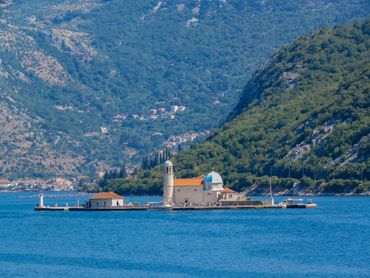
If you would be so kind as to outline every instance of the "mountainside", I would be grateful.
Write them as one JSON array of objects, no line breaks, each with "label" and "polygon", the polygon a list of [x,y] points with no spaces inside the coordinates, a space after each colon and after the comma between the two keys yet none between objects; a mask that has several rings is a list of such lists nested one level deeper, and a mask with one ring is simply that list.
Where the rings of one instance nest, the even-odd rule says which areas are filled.
[{"label": "mountainside", "polygon": [[[347,22],[357,18],[366,18],[370,13],[369,1],[338,1],[320,0],[262,1],[190,0],[186,1],[90,0],[53,1],[49,0],[0,0],[0,120],[4,128],[0,129],[0,175],[6,177],[56,175],[75,175],[81,173],[95,173],[97,168],[119,165],[123,160],[138,161],[139,156],[168,145],[173,147],[178,140],[192,140],[187,138],[200,138],[222,121],[236,103],[241,87],[261,63],[277,48],[298,36],[321,26]],[[171,139],[173,135],[180,135],[175,143]],[[287,75],[287,85],[292,77]]]},{"label": "mountainside", "polygon": [[[227,122],[214,132],[204,143],[196,145],[174,157],[175,172],[178,177],[187,177],[206,173],[212,169],[220,172],[229,186],[256,194],[260,194],[268,191],[268,176],[272,174],[275,191],[284,194],[349,193],[359,193],[369,191],[370,163],[370,19],[365,22],[325,29],[299,39],[292,44],[281,49],[265,64],[256,72],[246,86],[239,102]],[[121,187],[111,181],[107,183],[116,185],[116,190],[124,189],[127,183],[147,184],[154,183],[160,188],[160,170],[156,169],[150,174],[144,171],[135,178],[121,182]]]}]

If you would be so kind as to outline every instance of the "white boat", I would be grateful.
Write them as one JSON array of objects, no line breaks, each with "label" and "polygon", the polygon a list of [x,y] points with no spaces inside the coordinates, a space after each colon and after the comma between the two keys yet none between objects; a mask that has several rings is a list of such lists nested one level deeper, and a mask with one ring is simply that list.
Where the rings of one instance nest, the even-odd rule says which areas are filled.
[{"label": "white boat", "polygon": [[146,202],[144,206],[148,209],[157,210],[163,210],[172,209],[172,206],[168,204],[164,204],[161,202]]},{"label": "white boat", "polygon": [[283,208],[316,208],[318,204],[314,204],[310,198],[307,202],[308,203],[304,203],[304,199],[300,198],[286,198],[288,199],[284,200],[281,204]]}]

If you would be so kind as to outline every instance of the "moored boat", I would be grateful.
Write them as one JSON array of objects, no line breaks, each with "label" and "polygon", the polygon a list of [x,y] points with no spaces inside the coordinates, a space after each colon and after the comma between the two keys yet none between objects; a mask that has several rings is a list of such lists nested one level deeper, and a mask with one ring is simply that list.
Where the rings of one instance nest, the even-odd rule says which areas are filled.
[{"label": "moored boat", "polygon": [[172,209],[172,206],[168,204],[164,204],[163,202],[146,202],[144,205],[144,206],[146,209],[155,210],[167,210]]},{"label": "moored boat", "polygon": [[304,199],[300,198],[288,198],[281,203],[281,204],[283,208],[316,208],[317,206],[317,204],[313,203],[311,199],[308,200],[307,203],[304,203]]}]

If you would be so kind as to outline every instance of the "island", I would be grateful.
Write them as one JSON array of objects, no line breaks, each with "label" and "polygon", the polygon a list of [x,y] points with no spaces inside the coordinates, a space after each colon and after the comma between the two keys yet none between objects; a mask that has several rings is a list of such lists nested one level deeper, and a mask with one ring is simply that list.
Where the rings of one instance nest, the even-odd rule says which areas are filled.
[{"label": "island", "polygon": [[144,210],[188,210],[233,209],[267,209],[290,208],[314,208],[318,206],[310,201],[305,204],[302,199],[294,199],[290,198],[280,204],[275,204],[273,195],[271,189],[271,198],[268,200],[253,200],[243,192],[237,192],[224,186],[223,179],[219,173],[212,171],[205,176],[181,179],[175,178],[173,165],[171,161],[167,160],[164,164],[163,171],[163,200],[159,202],[134,203],[130,202],[123,197],[113,192],[105,192],[97,193],[82,205],[70,206],[57,206],[59,205],[50,206],[44,204],[44,196],[40,193],[40,201],[34,209],[37,211],[121,211]]}]

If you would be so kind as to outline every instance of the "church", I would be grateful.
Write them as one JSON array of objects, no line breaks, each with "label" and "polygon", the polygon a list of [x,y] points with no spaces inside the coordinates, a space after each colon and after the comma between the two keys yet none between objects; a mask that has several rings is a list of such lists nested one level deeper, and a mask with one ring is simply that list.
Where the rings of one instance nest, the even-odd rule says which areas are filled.
[{"label": "church", "polygon": [[195,206],[200,205],[204,206],[217,204],[222,200],[232,200],[239,196],[240,194],[228,188],[224,188],[223,181],[219,173],[213,171],[206,175],[192,178],[179,179],[175,178],[172,161],[166,161],[164,165],[163,181],[164,191],[164,198],[163,202],[165,205],[186,206]]}]

